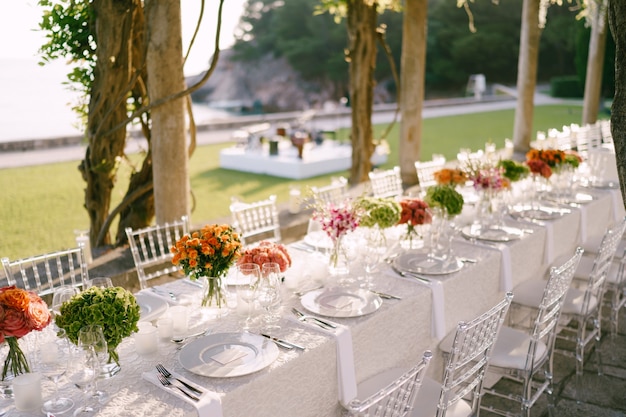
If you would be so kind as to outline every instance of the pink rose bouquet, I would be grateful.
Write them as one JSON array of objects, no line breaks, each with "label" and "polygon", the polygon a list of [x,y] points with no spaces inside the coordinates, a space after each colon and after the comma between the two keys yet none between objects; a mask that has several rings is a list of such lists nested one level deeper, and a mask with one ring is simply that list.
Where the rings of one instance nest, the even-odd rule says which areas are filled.
[{"label": "pink rose bouquet", "polygon": [[10,370],[15,375],[30,371],[27,360],[18,343],[18,339],[34,330],[41,331],[51,322],[51,315],[46,304],[36,293],[17,288],[13,286],[0,288],[0,342],[6,341],[9,346],[9,352],[5,361],[2,376],[3,381]]},{"label": "pink rose bouquet", "polygon": [[291,258],[285,245],[267,241],[262,241],[256,246],[243,250],[241,256],[238,260],[237,264],[254,263],[260,266],[261,268],[264,263],[276,263],[280,266],[280,271],[284,272],[291,266],[292,262]]}]

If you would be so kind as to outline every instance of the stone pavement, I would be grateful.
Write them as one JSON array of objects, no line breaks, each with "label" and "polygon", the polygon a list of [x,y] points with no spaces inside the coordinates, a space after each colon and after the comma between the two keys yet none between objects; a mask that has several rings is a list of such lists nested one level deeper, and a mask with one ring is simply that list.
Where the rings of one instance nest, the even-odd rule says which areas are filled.
[{"label": "stone pavement", "polygon": [[[604,334],[601,343],[602,360],[604,373],[600,377],[597,373],[596,358],[595,352],[589,350],[585,360],[585,366],[583,378],[583,387],[580,402],[575,401],[575,358],[556,353],[554,359],[554,374],[556,401],[556,407],[552,417],[626,417],[626,309],[622,308],[619,320],[619,333],[613,346],[608,333],[609,325],[603,323],[603,330]],[[487,396],[482,401],[482,405],[492,405],[498,408],[514,412],[518,410],[512,402]],[[547,397],[543,394],[531,411],[531,417],[549,417]],[[518,392],[510,381],[500,381],[495,385],[502,391]],[[480,417],[491,417],[496,415],[483,410]]]}]

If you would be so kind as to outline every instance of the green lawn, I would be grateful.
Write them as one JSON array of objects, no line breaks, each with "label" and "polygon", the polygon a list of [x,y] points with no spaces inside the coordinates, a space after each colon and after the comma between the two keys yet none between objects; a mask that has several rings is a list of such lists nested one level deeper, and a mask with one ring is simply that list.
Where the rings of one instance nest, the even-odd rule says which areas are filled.
[{"label": "green lawn", "polygon": [[[0,257],[18,258],[74,246],[74,229],[88,229],[88,218],[83,206],[83,190],[85,185],[77,169],[78,162],[68,162],[49,165],[0,170]],[[346,171],[304,180],[296,181],[261,175],[243,173],[219,168],[219,150],[230,145],[221,144],[199,147],[190,160],[190,178],[195,204],[192,213],[192,223],[197,224],[228,216],[231,196],[238,196],[249,202],[264,198],[271,194],[277,194],[279,203],[287,201],[290,186],[323,185],[328,183],[331,176],[347,175]],[[425,119],[423,123],[422,160],[429,160],[433,153],[444,154],[447,159],[454,159],[460,147],[476,150],[483,147],[489,139],[501,148],[506,137],[511,137],[514,118],[514,110],[501,111]],[[533,131],[557,128],[574,123],[580,123],[582,107],[558,105],[554,106],[538,106],[535,111]],[[127,186],[127,177],[130,169],[127,162],[120,162],[120,179],[116,186],[113,197],[114,205],[120,201]],[[391,152],[386,167],[391,167],[398,164],[398,140],[399,124],[396,124],[388,136]],[[387,126],[377,126],[376,135],[380,134]],[[338,137],[348,137],[345,131],[340,133]]]}]

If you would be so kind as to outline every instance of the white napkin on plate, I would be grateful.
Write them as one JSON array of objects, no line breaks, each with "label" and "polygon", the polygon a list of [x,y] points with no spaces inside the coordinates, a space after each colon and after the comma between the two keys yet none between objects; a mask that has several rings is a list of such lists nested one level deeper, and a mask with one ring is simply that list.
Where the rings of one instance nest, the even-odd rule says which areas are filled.
[{"label": "white napkin on plate", "polygon": [[173,376],[180,379],[193,386],[194,386],[203,391],[202,396],[192,392],[192,394],[199,397],[199,401],[194,401],[183,394],[177,389],[173,389],[163,386],[158,379],[156,370],[146,372],[142,373],[142,377],[146,380],[192,405],[197,411],[198,417],[223,417],[222,406],[220,397],[217,393],[208,390],[186,379],[180,375],[170,371]]},{"label": "white napkin on plate", "polygon": [[445,319],[444,296],[443,285],[441,281],[437,279],[428,277],[430,281],[429,283],[409,277],[403,277],[391,270],[387,273],[396,278],[402,278],[419,284],[426,285],[431,289],[432,303],[432,309],[431,332],[432,336],[438,340],[440,340],[446,335],[445,326]]},{"label": "white napkin on plate", "polygon": [[[327,330],[323,329],[317,325],[298,320],[296,317],[288,316],[288,319],[311,328],[334,336],[336,340],[338,380],[339,394],[339,401],[344,405],[348,405],[351,401],[357,397],[357,388],[352,339],[351,333],[349,327],[332,322],[338,327],[333,330]],[[324,321],[331,322],[327,319],[323,318]]]},{"label": "white napkin on plate", "polygon": [[[188,305],[195,299],[201,296],[202,287],[202,283],[197,281],[193,281],[188,278],[180,278],[180,279],[156,286],[140,291],[149,293],[151,295],[164,299],[171,305]],[[170,291],[177,298],[174,299],[169,295]]]}]

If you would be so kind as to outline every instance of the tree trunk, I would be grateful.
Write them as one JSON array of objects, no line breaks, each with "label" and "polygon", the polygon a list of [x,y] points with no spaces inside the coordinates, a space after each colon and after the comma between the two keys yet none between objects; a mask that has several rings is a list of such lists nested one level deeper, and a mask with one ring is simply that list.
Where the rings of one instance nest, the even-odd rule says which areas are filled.
[{"label": "tree trunk", "polygon": [[371,157],[374,151],[372,124],[371,118],[373,105],[374,73],[376,61],[376,39],[377,19],[376,2],[369,3],[364,0],[348,0],[347,24],[349,45],[350,103],[352,108],[351,123],[352,164],[350,174],[350,183],[354,185],[369,180],[368,174],[371,169]]},{"label": "tree trunk", "polygon": [[598,117],[601,95],[603,69],[604,63],[607,33],[606,22],[606,9],[600,7],[594,2],[590,2],[591,34],[589,45],[584,94],[584,98],[582,120],[583,125],[596,123]]},{"label": "tree trunk", "polygon": [[102,240],[98,237],[108,215],[114,183],[117,158],[123,155],[125,145],[126,133],[125,129],[109,130],[126,120],[126,90],[129,81],[130,39],[132,31],[132,18],[134,5],[132,0],[102,0],[91,3],[98,20],[95,31],[96,40],[98,45],[96,52],[98,63],[95,68],[93,86],[90,94],[89,111],[87,127],[88,144],[85,157],[78,168],[87,184],[85,192],[85,205],[90,221],[90,239],[93,248],[111,244],[109,232],[102,234]]},{"label": "tree trunk", "polygon": [[523,4],[519,55],[518,62],[517,91],[517,99],[513,133],[514,149],[518,154],[525,154],[530,148],[532,133],[534,102],[538,62],[539,43],[542,30],[539,26],[539,12],[540,0],[524,0]]},{"label": "tree trunk", "polygon": [[623,200],[626,201],[626,2],[619,0],[609,0],[609,21],[616,48],[615,55],[615,93],[611,109],[611,131],[615,147],[617,166]]},{"label": "tree trunk", "polygon": [[[185,126],[184,97],[154,108],[151,113],[152,127],[152,152],[155,212],[157,225],[189,215],[190,189],[188,175],[188,159],[186,147]],[[151,103],[185,89],[184,80],[181,29],[180,0],[145,0],[146,25],[148,34],[147,63],[149,80],[148,91]]]},{"label": "tree trunk", "polygon": [[427,16],[428,0],[406,0],[404,6],[401,64],[401,80],[399,88],[400,94],[401,124],[400,131],[400,164],[402,180],[404,185],[414,185],[418,181],[415,166],[415,162],[420,160],[422,135],[422,115],[425,85],[425,67],[427,28]]}]

